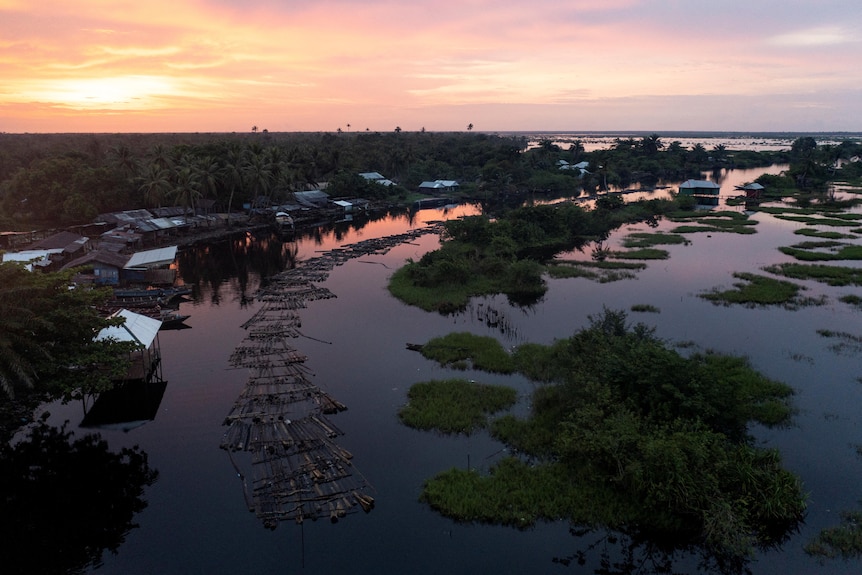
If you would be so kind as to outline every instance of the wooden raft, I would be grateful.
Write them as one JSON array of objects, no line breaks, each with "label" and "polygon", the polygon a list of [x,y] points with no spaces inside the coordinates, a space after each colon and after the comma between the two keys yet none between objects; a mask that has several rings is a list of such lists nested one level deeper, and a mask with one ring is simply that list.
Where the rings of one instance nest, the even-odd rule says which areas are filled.
[{"label": "wooden raft", "polygon": [[[367,240],[325,253],[269,278],[267,286],[256,295],[262,307],[242,326],[248,333],[229,358],[230,366],[249,370],[249,376],[245,386],[224,421],[226,428],[220,447],[227,451],[243,484],[247,504],[266,526],[273,529],[283,520],[301,521],[327,516],[334,522],[359,509],[369,512],[374,506],[374,499],[368,493],[372,488],[351,463],[352,455],[333,440],[344,433],[326,417],[348,409],[313,383],[304,362],[308,359],[288,342],[300,336],[301,319],[299,313],[311,301],[336,297],[330,291],[314,284],[327,280],[330,271],[352,259],[376,253],[384,253],[394,246],[442,229],[441,222],[427,227],[385,238]],[[243,473],[242,465],[251,470]]]}]

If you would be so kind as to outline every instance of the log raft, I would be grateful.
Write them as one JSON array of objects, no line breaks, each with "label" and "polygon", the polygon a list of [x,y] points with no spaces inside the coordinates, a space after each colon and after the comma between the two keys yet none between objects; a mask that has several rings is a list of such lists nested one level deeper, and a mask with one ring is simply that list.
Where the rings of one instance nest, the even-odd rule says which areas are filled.
[{"label": "log raft", "polygon": [[[252,477],[249,506],[267,528],[275,528],[280,521],[291,520],[301,524],[304,520],[328,516],[332,523],[359,509],[369,513],[374,508],[374,498],[367,493],[372,488],[352,464],[352,454],[334,441],[344,433],[327,417],[348,408],[314,384],[304,363],[308,358],[288,342],[300,337],[301,319],[299,312],[307,307],[308,302],[336,297],[333,293],[317,284],[326,280],[333,269],[353,259],[374,254],[385,254],[393,247],[429,233],[439,233],[444,228],[441,221],[431,225],[394,236],[366,240],[324,253],[269,278],[268,284],[255,295],[261,307],[241,326],[247,333],[241,344],[235,348],[229,359],[230,366],[249,370],[248,381],[224,421],[226,428],[219,447],[229,452],[240,478]],[[252,473],[242,474],[234,457],[247,453]]]}]

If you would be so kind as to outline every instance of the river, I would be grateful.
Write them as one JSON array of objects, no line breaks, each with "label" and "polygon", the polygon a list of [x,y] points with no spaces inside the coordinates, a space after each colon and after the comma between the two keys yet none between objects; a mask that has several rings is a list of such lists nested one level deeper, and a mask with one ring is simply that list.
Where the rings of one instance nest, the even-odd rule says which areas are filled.
[{"label": "river", "polygon": [[[98,574],[334,573],[579,573],[597,570],[603,550],[616,558],[624,541],[607,540],[602,533],[573,537],[566,522],[544,523],[527,530],[452,523],[417,501],[424,480],[454,466],[487,468],[501,456],[500,446],[485,436],[447,437],[405,428],[396,418],[411,383],[454,375],[517,387],[525,409],[534,384],[521,378],[442,369],[404,346],[460,329],[499,338],[508,346],[528,341],[544,343],[572,335],[605,307],[628,310],[635,304],[651,304],[661,313],[629,314],[629,319],[654,326],[659,337],[701,349],[748,356],[758,370],[795,388],[798,413],[790,429],[754,429],[758,444],[779,449],[788,468],[802,477],[810,506],[804,526],[780,549],[760,554],[749,566],[755,574],[816,573],[858,573],[862,563],[835,561],[822,566],[804,554],[801,546],[822,528],[838,524],[841,510],[855,510],[862,497],[859,410],[862,395],[860,350],[830,350],[832,342],[815,332],[825,328],[862,335],[861,311],[837,300],[840,295],[861,294],[860,288],[837,288],[804,281],[809,296],[827,295],[827,304],[795,310],[714,306],[698,294],[733,283],[732,271],[758,272],[763,265],[790,260],[776,248],[801,241],[792,231],[807,226],[758,212],[756,235],[692,234],[690,245],[668,246],[669,260],[651,262],[635,279],[602,284],[583,279],[550,280],[547,295],[530,309],[513,308],[501,297],[480,298],[465,313],[442,317],[397,302],[386,290],[387,277],[408,258],[416,259],[439,244],[435,235],[425,235],[380,254],[357,257],[334,269],[323,283],[337,298],[311,302],[302,312],[302,336],[291,343],[304,354],[315,384],[349,407],[330,419],[344,432],[336,441],[354,455],[352,462],[372,487],[377,506],[369,513],[351,514],[334,525],[328,520],[286,522],[269,531],[245,504],[242,484],[226,452],[219,449],[225,418],[248,378],[246,370],[230,368],[228,357],[247,334],[241,327],[260,307],[253,295],[268,275],[331,249],[420,227],[432,221],[476,212],[470,205],[337,226],[335,230],[323,228],[287,244],[270,235],[241,237],[183,251],[179,258],[181,279],[194,287],[192,299],[180,305],[190,329],[159,332],[166,388],[154,420],[128,430],[99,430],[112,449],[138,444],[160,476],[144,493],[147,504],[116,554],[105,553]],[[68,420],[80,436],[81,404],[46,406],[52,424]],[[505,330],[488,325],[478,312],[480,303],[503,314]],[[612,233],[605,246],[616,250],[626,233],[654,230],[638,223]],[[721,186],[750,181],[765,170],[733,171]],[[697,560],[681,556],[674,567],[681,572],[694,572]],[[585,551],[586,567],[564,562],[578,551]],[[668,230],[674,225],[663,221],[655,231]]]}]

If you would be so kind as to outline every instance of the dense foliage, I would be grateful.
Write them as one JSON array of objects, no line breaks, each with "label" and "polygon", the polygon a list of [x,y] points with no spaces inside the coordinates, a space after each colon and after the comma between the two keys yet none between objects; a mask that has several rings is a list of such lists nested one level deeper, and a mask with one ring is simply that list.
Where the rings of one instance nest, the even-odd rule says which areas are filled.
[{"label": "dense foliage", "polygon": [[462,379],[449,379],[415,383],[408,392],[408,404],[399,410],[399,417],[404,424],[417,429],[427,430],[435,429],[445,433],[470,433],[476,428],[486,427],[488,415],[512,406],[518,397],[513,388],[483,384]]},{"label": "dense foliage", "polygon": [[[450,470],[428,481],[422,498],[445,514],[464,521],[486,521],[528,525],[539,519],[568,518],[577,524],[597,525],[670,539],[680,544],[696,542],[712,553],[745,556],[755,547],[779,544],[803,517],[806,502],[797,478],[782,468],[778,452],[755,447],[746,429],[750,421],[773,426],[787,423],[792,414],[790,388],[756,373],[743,358],[701,353],[687,358],[668,348],[645,325],[626,326],[625,313],[606,310],[588,328],[551,345],[523,344],[511,356],[517,369],[534,380],[550,383],[536,390],[529,419],[505,416],[492,423],[492,434],[535,463],[506,459],[487,478],[474,471]],[[462,343],[470,354],[468,337]]]},{"label": "dense foliage", "polygon": [[[293,191],[327,182],[333,195],[396,202],[411,201],[421,181],[441,179],[458,180],[462,196],[480,199],[490,207],[523,198],[525,194],[575,195],[596,193],[639,183],[646,186],[701,176],[707,171],[791,163],[788,174],[760,178],[770,195],[823,192],[825,180],[836,177],[836,162],[860,154],[860,145],[849,140],[837,146],[820,146],[802,137],[786,152],[727,151],[721,144],[708,151],[700,143],[687,150],[677,140],[667,144],[656,134],[640,138],[619,138],[610,149],[586,152],[577,139],[566,150],[547,140],[530,149],[524,136],[502,136],[477,133],[384,132],[349,133],[157,134],[0,134],[0,226],[5,228],[41,226],[52,227],[89,222],[99,212],[177,204],[201,211],[212,209],[228,212],[246,204],[276,204],[287,200]],[[398,184],[389,188],[359,178],[358,173],[377,171]],[[858,162],[845,164],[837,173],[859,180]],[[560,162],[576,163],[588,161],[588,170],[560,170]]]},{"label": "dense foliage", "polygon": [[676,208],[670,200],[650,200],[626,204],[617,196],[601,196],[593,210],[586,210],[573,203],[527,206],[511,210],[494,220],[486,216],[475,216],[447,222],[441,248],[423,255],[418,261],[410,261],[392,276],[389,287],[392,294],[406,302],[430,311],[450,312],[464,307],[471,296],[503,292],[515,304],[530,304],[538,300],[547,291],[543,278],[545,261],[560,251],[573,249],[591,240],[604,237],[608,232],[624,223],[646,220]]},{"label": "dense foliage", "polygon": [[118,454],[109,450],[107,442],[92,434],[77,438],[63,427],[59,429],[40,422],[30,429],[27,436],[14,444],[0,442],[0,510],[5,520],[0,528],[0,548],[4,561],[4,574],[58,574],[81,573],[100,564],[104,551],[117,552],[133,525],[134,515],[145,508],[144,488],[156,482],[157,472],[149,466],[147,455],[136,447],[122,449]]},{"label": "dense foliage", "polygon": [[118,322],[101,316],[94,307],[110,296],[110,290],[82,288],[73,289],[71,279],[73,271],[48,273],[30,272],[17,263],[0,263],[0,340],[0,387],[4,396],[11,397],[20,392],[70,397],[80,393],[94,393],[111,385],[111,377],[125,372],[130,348],[128,343],[108,341],[95,342],[94,338],[101,329]]}]

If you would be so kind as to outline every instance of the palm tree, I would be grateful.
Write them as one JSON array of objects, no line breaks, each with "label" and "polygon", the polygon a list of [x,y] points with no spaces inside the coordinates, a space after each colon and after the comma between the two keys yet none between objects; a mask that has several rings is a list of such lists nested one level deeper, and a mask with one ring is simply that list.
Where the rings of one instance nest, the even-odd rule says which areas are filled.
[{"label": "palm tree", "polygon": [[130,177],[135,171],[137,167],[137,163],[129,146],[125,144],[121,144],[113,148],[112,153],[117,167],[126,177]]},{"label": "palm tree", "polygon": [[244,183],[247,189],[251,191],[256,205],[264,198],[268,196],[272,181],[272,174],[270,166],[263,153],[256,153],[249,147],[249,154],[242,170]]},{"label": "palm tree", "polygon": [[194,164],[195,178],[199,186],[199,190],[202,196],[207,199],[215,198],[221,178],[221,171],[218,162],[211,156],[206,156],[201,158]]},{"label": "palm tree", "polygon": [[171,189],[170,172],[155,163],[151,163],[147,168],[142,175],[138,177],[139,187],[138,189],[143,193],[145,205],[160,207],[165,196]]},{"label": "palm tree", "polygon": [[242,187],[243,179],[242,166],[243,168],[243,161],[242,152],[238,146],[230,146],[227,151],[225,163],[222,169],[222,177],[229,191],[229,196],[227,205],[228,225],[231,225],[231,215],[233,198],[237,189]]},{"label": "palm tree", "polygon": [[173,162],[170,154],[164,145],[160,144],[156,144],[152,149],[150,153],[151,162],[159,167],[163,169],[167,169],[171,167]]},{"label": "palm tree", "polygon": [[643,137],[641,143],[641,147],[644,152],[649,155],[652,155],[656,153],[661,149],[664,148],[664,143],[661,142],[659,134],[653,133],[653,134]]},{"label": "palm tree", "polygon": [[188,158],[184,158],[183,163],[175,173],[174,186],[172,194],[177,204],[186,208],[186,213],[195,213],[195,209],[196,201],[201,197],[200,184],[195,170]]}]

